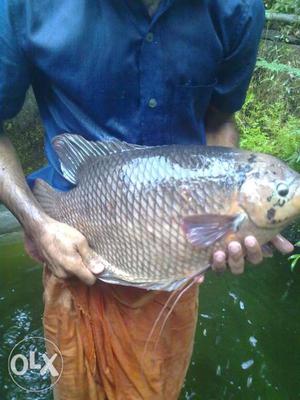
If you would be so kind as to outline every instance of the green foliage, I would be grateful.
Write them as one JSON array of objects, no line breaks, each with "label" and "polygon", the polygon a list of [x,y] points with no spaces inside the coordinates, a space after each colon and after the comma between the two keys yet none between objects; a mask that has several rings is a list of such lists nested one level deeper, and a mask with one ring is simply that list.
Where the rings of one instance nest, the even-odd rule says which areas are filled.
[{"label": "green foliage", "polygon": [[[297,264],[300,260],[300,254],[295,254],[291,256],[290,255],[289,259],[291,262],[291,270],[293,271]],[[300,241],[296,243],[295,246],[300,247]]]},{"label": "green foliage", "polygon": [[284,104],[287,114],[295,115],[300,117],[300,57],[300,50],[298,47],[290,46],[284,43],[279,43],[264,41],[262,43],[253,82],[255,91],[261,101],[265,101],[266,107],[271,100],[276,99]]},{"label": "green foliage", "polygon": [[278,157],[289,163],[295,170],[300,170],[300,70],[299,53],[295,52],[294,49],[286,45],[278,45],[273,43],[263,43],[254,76],[249,89],[245,104],[241,112],[238,113],[237,118],[238,125],[241,133],[241,147],[260,152],[268,153]]},{"label": "green foliage", "polygon": [[[271,29],[277,31],[276,35],[279,36],[281,41],[290,42],[296,40],[300,40],[300,22],[295,22],[283,23],[271,19],[267,23],[265,28],[267,30]],[[300,15],[300,0],[265,0],[265,5],[268,12],[273,13],[291,14],[296,15]]]},{"label": "green foliage", "polygon": [[257,62],[257,67],[259,67],[267,69],[270,71],[277,73],[286,73],[292,76],[300,78],[300,69],[292,66],[280,63],[274,61],[272,62],[268,62],[267,60],[263,59],[258,59]]},{"label": "green foliage", "polygon": [[293,168],[300,170],[300,166],[297,162],[297,155],[299,151],[300,135],[300,118],[286,114],[286,106],[280,100],[271,102],[267,104],[259,99],[254,86],[251,86],[243,110],[237,115],[237,120],[241,134],[241,147],[259,152],[271,154],[289,162]]},{"label": "green foliage", "polygon": [[5,131],[9,136],[13,143],[16,149],[25,173],[28,174],[40,167],[46,163],[44,155],[43,136],[43,129],[40,120],[38,111],[32,94],[30,91],[25,105],[19,115],[15,119],[5,122]]},{"label": "green foliage", "polygon": [[300,0],[265,0],[265,5],[267,9],[270,9],[275,12],[300,14]]}]

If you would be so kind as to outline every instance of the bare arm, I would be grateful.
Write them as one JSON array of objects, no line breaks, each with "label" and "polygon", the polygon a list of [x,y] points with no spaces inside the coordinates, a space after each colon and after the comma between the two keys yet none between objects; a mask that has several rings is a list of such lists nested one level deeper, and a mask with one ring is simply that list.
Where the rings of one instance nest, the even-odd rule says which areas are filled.
[{"label": "bare arm", "polygon": [[[256,264],[260,263],[263,258],[263,252],[255,237],[251,236],[247,236],[242,244],[236,241],[229,243],[228,248],[228,253],[226,256],[225,252],[217,251],[214,255],[213,264],[213,268],[218,271],[225,270],[227,261],[232,273],[239,274],[244,271],[244,258],[246,257],[251,263]],[[223,113],[213,108],[210,108],[206,116],[207,144],[215,146],[238,147],[239,145],[239,134],[234,119],[234,115]],[[293,251],[293,245],[279,234],[272,240],[272,244],[281,252],[286,253]]]},{"label": "bare arm", "polygon": [[0,135],[0,201],[4,203],[10,211],[14,214],[21,224],[24,230],[28,247],[31,253],[36,255],[41,260],[45,261],[55,275],[60,278],[65,278],[72,275],[76,275],[80,279],[88,284],[93,284],[96,279],[92,272],[97,273],[103,272],[95,253],[89,247],[86,240],[82,234],[75,229],[64,224],[57,222],[45,214],[36,200],[26,182],[25,177],[16,153],[10,141],[5,135]]},{"label": "bare arm", "polygon": [[223,113],[219,111],[214,108],[209,108],[205,121],[206,125],[207,144],[211,146],[239,147],[239,134],[238,130],[236,126],[235,119],[233,114],[229,114]]},{"label": "bare arm", "polygon": [[14,149],[9,139],[4,135],[0,135],[0,200],[4,203],[17,218],[23,227],[26,233],[34,232],[43,222],[46,219],[46,215],[44,214],[26,183],[22,169]]}]

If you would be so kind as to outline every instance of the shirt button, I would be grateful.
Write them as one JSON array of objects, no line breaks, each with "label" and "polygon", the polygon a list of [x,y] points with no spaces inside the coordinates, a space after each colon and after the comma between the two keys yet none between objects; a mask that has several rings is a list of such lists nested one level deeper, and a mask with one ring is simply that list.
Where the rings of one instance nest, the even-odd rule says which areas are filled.
[{"label": "shirt button", "polygon": [[157,105],[157,100],[155,98],[151,98],[148,103],[149,107],[151,108],[155,108]]},{"label": "shirt button", "polygon": [[150,32],[146,35],[146,39],[149,43],[153,42],[154,36],[155,35],[151,32]]}]

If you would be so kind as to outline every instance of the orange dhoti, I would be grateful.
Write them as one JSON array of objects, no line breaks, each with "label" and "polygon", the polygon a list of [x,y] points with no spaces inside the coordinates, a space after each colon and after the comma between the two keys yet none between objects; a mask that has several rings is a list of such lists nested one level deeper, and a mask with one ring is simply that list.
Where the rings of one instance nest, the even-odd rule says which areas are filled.
[{"label": "orange dhoti", "polygon": [[44,276],[45,298],[44,329],[46,338],[56,343],[62,353],[64,364],[62,376],[54,388],[54,400],[174,400],[178,399],[191,356],[197,318],[198,290],[195,284],[182,296],[169,318],[159,339],[158,334],[162,321],[145,348],[149,334],[156,319],[171,293],[145,291],[140,289],[111,285],[100,282],[89,288],[77,280],[62,281],[57,279],[46,268]]}]

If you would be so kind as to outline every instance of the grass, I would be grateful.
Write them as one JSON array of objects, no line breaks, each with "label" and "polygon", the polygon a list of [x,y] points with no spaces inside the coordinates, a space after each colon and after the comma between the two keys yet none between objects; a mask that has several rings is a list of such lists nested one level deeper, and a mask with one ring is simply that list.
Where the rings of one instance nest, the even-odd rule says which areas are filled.
[{"label": "grass", "polygon": [[270,9],[275,12],[286,13],[292,13],[299,14],[300,12],[300,0],[265,0],[265,5],[267,9]]},{"label": "grass", "polygon": [[269,102],[267,107],[259,98],[253,87],[249,91],[243,110],[238,114],[237,119],[238,124],[241,134],[241,147],[259,152],[271,154],[278,157],[287,162],[294,168],[300,170],[300,165],[298,161],[300,156],[300,118],[294,115],[287,114],[285,105],[279,101]]},{"label": "grass", "polygon": [[241,147],[274,155],[289,163],[292,168],[300,171],[300,56],[300,51],[284,44],[269,44],[264,42],[261,47],[257,65],[247,96],[243,109],[237,115],[237,121],[241,135]]}]

